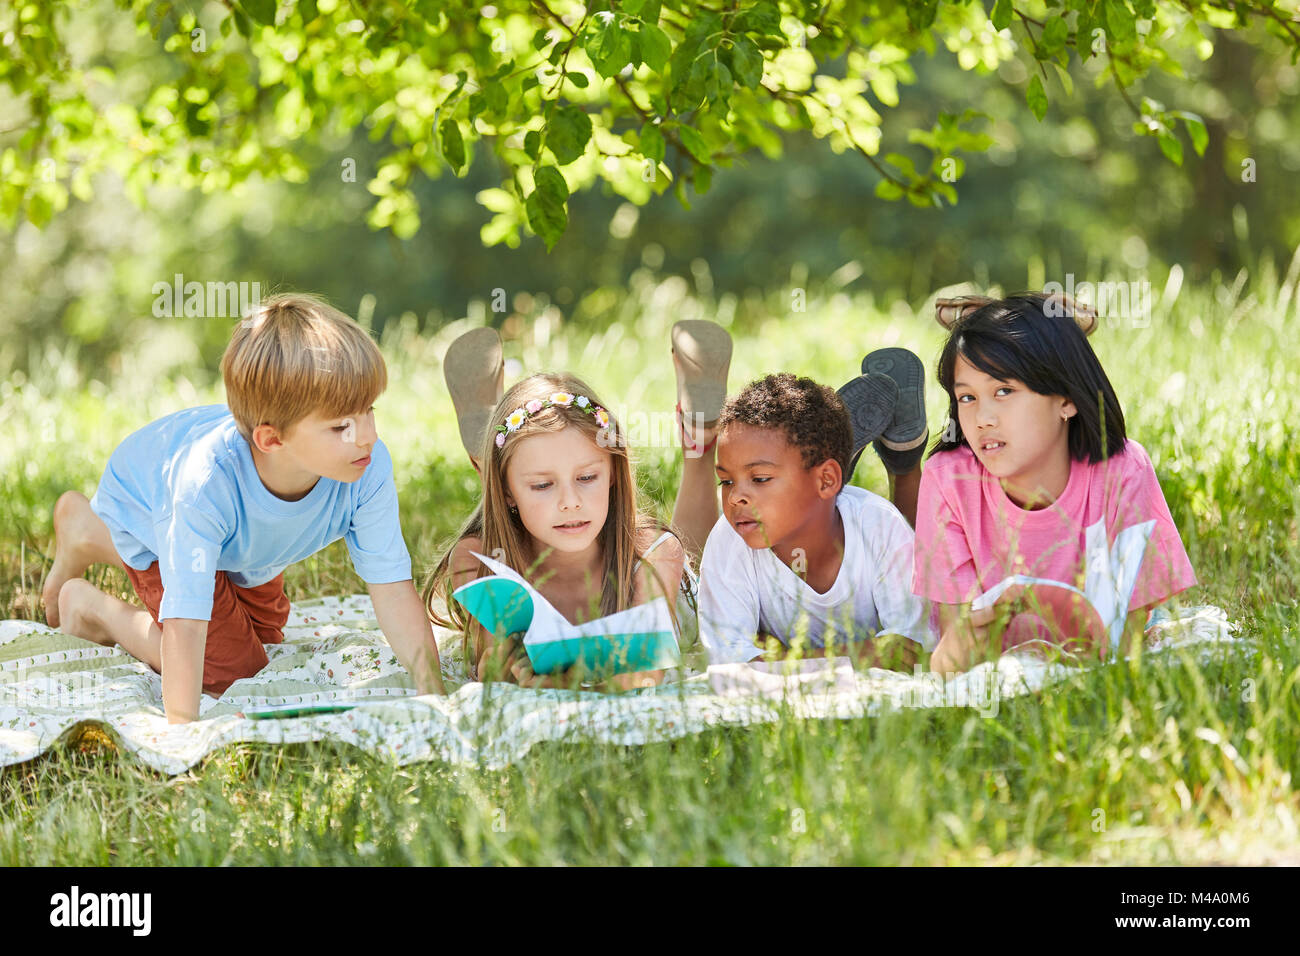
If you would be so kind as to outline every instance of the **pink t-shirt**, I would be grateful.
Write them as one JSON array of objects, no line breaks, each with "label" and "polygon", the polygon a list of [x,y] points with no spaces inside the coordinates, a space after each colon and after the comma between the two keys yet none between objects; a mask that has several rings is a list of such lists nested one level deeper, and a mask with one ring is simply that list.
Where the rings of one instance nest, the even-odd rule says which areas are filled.
[{"label": "pink t-shirt", "polygon": [[938,603],[965,604],[1009,575],[1021,573],[1083,586],[1086,528],[1104,517],[1110,543],[1125,528],[1154,518],[1156,522],[1129,607],[1130,611],[1156,604],[1198,583],[1166,503],[1149,456],[1141,445],[1129,439],[1123,451],[1099,463],[1072,461],[1068,484],[1058,499],[1045,509],[1030,511],[1017,507],[967,446],[934,455],[925,464],[919,489],[914,560],[913,592]]}]

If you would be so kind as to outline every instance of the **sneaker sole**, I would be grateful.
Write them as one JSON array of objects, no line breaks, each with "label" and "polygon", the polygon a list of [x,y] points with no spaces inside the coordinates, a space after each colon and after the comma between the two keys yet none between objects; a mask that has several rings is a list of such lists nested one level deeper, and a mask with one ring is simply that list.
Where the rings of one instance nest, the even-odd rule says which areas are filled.
[{"label": "sneaker sole", "polygon": [[848,484],[863,450],[879,437],[892,420],[899,393],[897,383],[887,375],[867,374],[853,379],[836,391],[848,411],[853,433],[853,448],[848,474],[844,476],[844,483]]}]

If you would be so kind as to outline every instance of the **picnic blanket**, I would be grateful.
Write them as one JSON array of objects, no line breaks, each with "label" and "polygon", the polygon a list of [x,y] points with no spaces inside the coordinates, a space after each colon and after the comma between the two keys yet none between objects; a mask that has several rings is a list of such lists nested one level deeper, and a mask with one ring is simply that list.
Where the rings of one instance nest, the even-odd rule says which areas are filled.
[{"label": "picnic blanket", "polygon": [[[367,595],[305,601],[294,606],[281,645],[267,645],[269,665],[253,677],[234,683],[220,699],[202,698],[199,721],[169,725],[163,713],[160,676],[119,649],[101,647],[30,621],[0,621],[0,767],[24,762],[95,727],[147,765],[167,774],[181,773],[215,751],[232,744],[255,741],[279,744],[334,740],[385,755],[400,764],[432,760],[497,769],[519,761],[535,743],[595,740],[630,746],[672,739],[713,727],[749,725],[791,718],[860,719],[903,708],[964,707],[995,717],[999,701],[1038,691],[1078,669],[1025,654],[1008,654],[947,681],[928,673],[907,674],[874,669],[856,672],[844,662],[807,662],[793,673],[741,663],[677,673],[664,685],[621,694],[533,689],[468,681],[459,633],[436,629],[448,696],[419,696],[380,631]],[[1150,654],[1188,645],[1204,649],[1240,639],[1221,608],[1202,606],[1182,609],[1176,618],[1156,624]],[[360,703],[346,712],[264,720],[247,719],[240,713],[284,705]]]}]

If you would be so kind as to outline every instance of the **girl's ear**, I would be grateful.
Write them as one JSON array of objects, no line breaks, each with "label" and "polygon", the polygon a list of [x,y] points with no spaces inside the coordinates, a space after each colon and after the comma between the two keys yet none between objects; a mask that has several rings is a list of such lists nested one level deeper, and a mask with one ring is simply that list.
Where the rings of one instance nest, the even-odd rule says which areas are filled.
[{"label": "girl's ear", "polygon": [[1073,401],[1063,398],[1061,408],[1061,415],[1063,420],[1067,420],[1077,414],[1077,409]]}]

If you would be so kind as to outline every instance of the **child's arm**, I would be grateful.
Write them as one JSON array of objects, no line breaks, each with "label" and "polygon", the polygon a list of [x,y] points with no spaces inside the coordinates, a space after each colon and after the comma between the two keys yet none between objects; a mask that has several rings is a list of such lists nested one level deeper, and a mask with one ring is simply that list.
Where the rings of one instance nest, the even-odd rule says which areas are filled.
[{"label": "child's arm", "polygon": [[[472,616],[466,622],[467,656],[473,678],[478,681],[511,679],[513,662],[522,651],[518,641],[497,642]],[[449,593],[479,577],[486,568],[473,552],[484,553],[483,543],[478,536],[470,535],[459,540],[453,547],[449,562],[451,581],[447,589]]]},{"label": "child's arm", "polygon": [[439,656],[426,610],[415,589],[412,580],[368,585],[378,622],[399,660],[410,674],[420,694],[446,694],[441,677]]},{"label": "child's arm", "polygon": [[[655,548],[644,558],[635,578],[633,604],[642,604],[662,596],[671,604],[675,602],[686,570],[687,555],[681,541],[674,535]],[[618,689],[627,690],[660,684],[667,673],[664,669],[616,675],[610,680]],[[680,621],[678,623],[678,638],[681,639]]]},{"label": "child's arm", "polygon": [[943,674],[964,672],[987,657],[989,649],[989,627],[1005,609],[999,606],[1009,603],[1020,595],[1021,587],[1011,587],[1000,597],[993,607],[972,611],[969,604],[938,604],[940,624],[940,639],[931,657],[931,671]]},{"label": "child's arm", "polygon": [[187,723],[198,719],[203,679],[205,647],[209,621],[167,617],[163,620],[160,652],[162,669],[162,686],[164,709],[169,723]]},{"label": "child's arm", "polygon": [[855,642],[847,647],[845,655],[854,657],[860,666],[870,668],[878,668],[911,672],[918,662],[920,645],[903,635],[895,632],[887,632],[868,640]]},{"label": "child's arm", "polygon": [[[948,674],[966,671],[987,658],[990,644],[989,629],[991,624],[1010,609],[1006,606],[1022,599],[1024,586],[1014,586],[1003,593],[992,607],[972,611],[969,604],[939,604],[941,638],[931,658],[931,669],[936,672]],[[1134,640],[1141,642],[1147,614],[1146,608],[1129,612],[1119,648],[1120,656],[1127,656]],[[1107,649],[1103,640],[1088,646],[1080,646],[1080,650],[1104,655]]]}]

